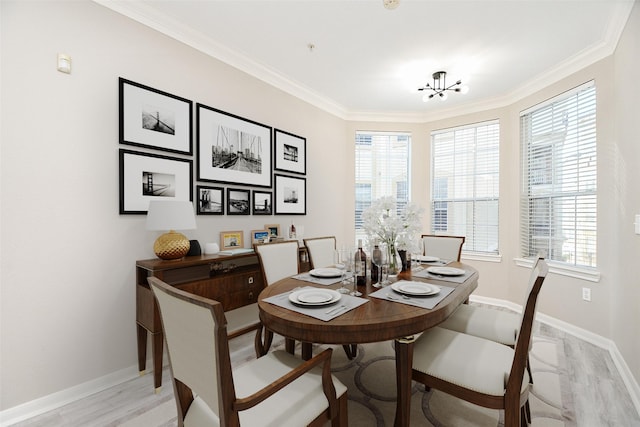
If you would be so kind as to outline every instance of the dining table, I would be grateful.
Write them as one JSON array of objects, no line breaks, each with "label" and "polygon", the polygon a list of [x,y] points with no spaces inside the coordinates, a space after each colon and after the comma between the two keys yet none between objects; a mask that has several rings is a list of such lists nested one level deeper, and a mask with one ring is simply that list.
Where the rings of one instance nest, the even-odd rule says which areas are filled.
[{"label": "dining table", "polygon": [[[463,275],[452,277],[427,273],[424,265],[398,274],[395,280],[404,283],[419,282],[437,286],[442,292],[436,305],[430,309],[420,306],[426,298],[405,299],[393,284],[383,288],[374,287],[370,281],[357,289],[362,293],[354,305],[352,297],[344,295],[343,302],[351,298],[351,304],[336,305],[337,313],[322,309],[316,317],[304,313],[295,307],[285,305],[286,296],[298,289],[311,287],[337,290],[341,285],[340,280],[330,285],[317,281],[304,281],[300,275],[285,278],[266,287],[259,293],[258,302],[260,319],[265,328],[288,339],[302,342],[302,359],[311,358],[312,344],[322,344],[352,346],[360,344],[394,340],[397,396],[394,426],[409,426],[413,348],[416,335],[444,321],[462,304],[466,302],[473,291],[477,288],[478,272],[471,266],[458,262],[450,262],[445,266],[465,271]],[[286,349],[291,352],[295,349],[290,346]],[[329,314],[336,314],[328,319]]]}]

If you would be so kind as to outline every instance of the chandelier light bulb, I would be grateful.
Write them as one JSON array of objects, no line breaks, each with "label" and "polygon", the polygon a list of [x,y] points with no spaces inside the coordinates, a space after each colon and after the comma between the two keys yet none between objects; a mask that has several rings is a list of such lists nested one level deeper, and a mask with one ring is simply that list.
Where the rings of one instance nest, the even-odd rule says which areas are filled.
[{"label": "chandelier light bulb", "polygon": [[422,98],[423,103],[424,102],[428,102],[431,98],[431,97],[432,96],[427,93],[426,92]]},{"label": "chandelier light bulb", "polygon": [[469,87],[466,85],[462,85],[460,88],[460,93],[465,94],[467,94],[469,91]]},{"label": "chandelier light bulb", "polygon": [[442,92],[439,94],[441,101],[444,101],[448,99],[448,94],[446,92]]}]

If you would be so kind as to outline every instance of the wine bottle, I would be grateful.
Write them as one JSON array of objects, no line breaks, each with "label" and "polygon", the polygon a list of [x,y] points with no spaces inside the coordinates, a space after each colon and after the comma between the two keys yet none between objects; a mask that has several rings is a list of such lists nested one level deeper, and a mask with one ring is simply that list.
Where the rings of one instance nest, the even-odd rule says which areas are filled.
[{"label": "wine bottle", "polygon": [[382,257],[382,253],[379,247],[378,243],[374,243],[374,248],[372,252],[371,267],[371,279],[372,283],[378,283],[379,279],[381,264]]},{"label": "wine bottle", "polygon": [[358,241],[358,250],[356,251],[354,260],[355,262],[355,267],[354,271],[356,275],[356,286],[366,286],[366,255],[362,248],[362,241],[360,238]]}]

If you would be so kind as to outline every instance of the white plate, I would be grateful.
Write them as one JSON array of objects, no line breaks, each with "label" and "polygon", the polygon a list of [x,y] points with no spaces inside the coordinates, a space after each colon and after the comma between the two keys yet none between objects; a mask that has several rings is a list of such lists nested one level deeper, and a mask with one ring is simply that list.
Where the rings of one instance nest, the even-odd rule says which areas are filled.
[{"label": "white plate", "polygon": [[449,276],[456,276],[463,275],[465,274],[465,270],[457,268],[449,267],[430,267],[426,269],[430,273],[438,275]]},{"label": "white plate", "polygon": [[404,294],[418,296],[425,296],[434,295],[440,292],[440,287],[427,283],[422,282],[408,281],[402,281],[402,280],[392,284],[391,286],[394,291]]},{"label": "white plate", "polygon": [[320,289],[314,288],[312,289],[302,289],[294,292],[289,295],[289,299],[292,303],[301,305],[312,306],[321,306],[331,304],[341,299],[341,294],[335,290],[327,289]]},{"label": "white plate", "polygon": [[418,256],[418,260],[422,262],[436,262],[440,261],[440,259],[439,257],[424,255],[422,256]]},{"label": "white plate", "polygon": [[309,272],[311,276],[315,277],[324,278],[330,278],[341,277],[342,275],[342,271],[336,268],[316,268],[318,269],[314,269]]}]

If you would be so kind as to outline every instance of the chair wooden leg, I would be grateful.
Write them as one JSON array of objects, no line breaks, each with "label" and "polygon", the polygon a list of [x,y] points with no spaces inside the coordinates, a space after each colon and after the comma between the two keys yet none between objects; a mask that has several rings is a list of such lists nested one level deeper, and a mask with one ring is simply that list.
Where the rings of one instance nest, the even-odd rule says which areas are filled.
[{"label": "chair wooden leg", "polygon": [[256,331],[256,335],[254,341],[254,346],[257,358],[264,356],[268,351],[271,346],[273,339],[273,332],[265,328],[261,325]]},{"label": "chair wooden leg", "polygon": [[527,359],[526,366],[529,376],[529,383],[532,384],[533,384],[533,378],[532,373],[529,356],[527,356]]},{"label": "chair wooden leg", "polygon": [[349,360],[351,360],[355,358],[357,354],[357,345],[355,344],[350,344],[346,345],[343,345],[343,348],[346,355]]},{"label": "chair wooden leg", "polygon": [[532,420],[530,406],[528,398],[527,401],[526,400],[524,408],[525,410],[526,420],[527,424],[531,424],[532,422]]}]

